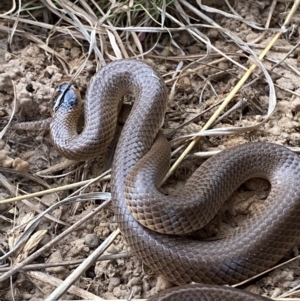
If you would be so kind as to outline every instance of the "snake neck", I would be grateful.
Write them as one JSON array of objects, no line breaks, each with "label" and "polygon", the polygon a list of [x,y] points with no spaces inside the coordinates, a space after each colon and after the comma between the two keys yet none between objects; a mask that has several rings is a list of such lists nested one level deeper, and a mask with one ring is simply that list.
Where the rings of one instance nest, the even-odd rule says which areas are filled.
[{"label": "snake neck", "polygon": [[53,144],[61,155],[71,160],[84,161],[95,157],[103,154],[102,149],[103,145],[99,139],[99,131],[95,131],[90,125],[94,125],[89,122],[89,117],[85,116],[84,121],[85,125],[83,129],[79,134],[78,129],[78,124],[80,117],[80,110],[70,110],[67,112],[60,110],[55,113],[53,120],[50,125],[50,136]]}]

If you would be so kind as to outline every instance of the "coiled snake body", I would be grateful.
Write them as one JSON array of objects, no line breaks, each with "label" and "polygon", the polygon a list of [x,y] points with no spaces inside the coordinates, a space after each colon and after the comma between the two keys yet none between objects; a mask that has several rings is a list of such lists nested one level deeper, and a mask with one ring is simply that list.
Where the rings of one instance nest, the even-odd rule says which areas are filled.
[{"label": "coiled snake body", "polygon": [[[120,98],[126,94],[131,93],[135,95],[135,103],[122,132],[115,155],[112,172],[112,192],[113,206],[117,221],[124,237],[133,252],[156,273],[164,276],[173,283],[181,285],[193,282],[211,284],[233,284],[249,278],[273,266],[290,249],[300,240],[300,162],[297,155],[285,148],[278,145],[265,143],[252,143],[238,146],[224,151],[205,162],[191,177],[181,192],[174,196],[165,196],[159,192],[158,187],[169,165],[170,155],[169,145],[159,131],[166,110],[167,94],[165,86],[159,75],[145,63],[133,60],[120,60],[109,64],[94,76],[90,84],[85,105],[85,126],[83,132],[77,135],[75,117],[68,113],[76,103],[76,98],[66,103],[57,103],[51,130],[52,140],[62,154],[71,159],[83,160],[98,156],[108,145],[113,137]],[[167,235],[162,233],[188,233],[200,228],[213,218],[221,205],[232,193],[235,189],[248,179],[262,176],[270,181],[272,188],[262,210],[258,212],[232,235],[222,240],[210,241],[200,241],[176,235]],[[247,295],[235,289],[235,296],[229,300],[267,300]],[[217,287],[209,287],[211,294],[206,300],[219,300],[212,296]],[[168,300],[159,295],[158,300]],[[141,219],[141,222],[136,221],[135,217]]]}]

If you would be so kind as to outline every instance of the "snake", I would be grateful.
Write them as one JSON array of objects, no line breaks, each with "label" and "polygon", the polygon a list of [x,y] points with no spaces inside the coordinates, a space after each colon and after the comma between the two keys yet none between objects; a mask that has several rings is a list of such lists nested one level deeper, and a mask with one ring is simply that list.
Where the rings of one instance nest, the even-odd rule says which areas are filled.
[{"label": "snake", "polygon": [[[88,87],[84,104],[84,127],[79,134],[76,127],[82,108],[83,102],[75,84],[62,84],[56,89],[53,117],[50,128],[50,134],[53,144],[62,155],[70,159],[81,161],[97,157],[108,147],[114,135],[117,118],[124,95],[132,94],[135,100],[118,142],[112,166],[111,183],[112,205],[116,220],[124,238],[133,253],[155,273],[160,275],[179,287],[170,291],[164,291],[152,299],[157,301],[168,300],[225,300],[224,294],[229,294],[228,300],[267,300],[266,298],[250,294],[243,291],[224,286],[238,283],[256,275],[272,267],[294,246],[299,242],[300,232],[300,161],[298,156],[286,147],[266,142],[255,142],[243,144],[224,150],[204,162],[187,181],[184,187],[173,195],[166,195],[161,192],[160,185],[169,167],[170,161],[170,145],[161,130],[168,101],[168,93],[165,83],[157,71],[145,62],[132,59],[123,59],[110,62],[93,76]],[[189,234],[201,228],[215,216],[222,205],[241,184],[250,179],[256,177],[267,179],[271,185],[271,190],[262,207],[225,238],[213,240],[196,240]]]}]

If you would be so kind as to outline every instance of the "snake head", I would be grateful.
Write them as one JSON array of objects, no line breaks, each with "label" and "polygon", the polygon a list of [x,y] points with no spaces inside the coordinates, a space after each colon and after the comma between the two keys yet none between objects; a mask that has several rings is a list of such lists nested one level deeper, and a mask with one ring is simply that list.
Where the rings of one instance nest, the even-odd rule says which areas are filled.
[{"label": "snake head", "polygon": [[76,84],[71,82],[64,82],[60,84],[59,84],[55,90],[53,97],[54,103],[53,110],[55,113],[59,110],[62,109],[63,111],[67,111],[72,110],[78,107],[82,107],[83,102],[81,97],[80,92]]}]

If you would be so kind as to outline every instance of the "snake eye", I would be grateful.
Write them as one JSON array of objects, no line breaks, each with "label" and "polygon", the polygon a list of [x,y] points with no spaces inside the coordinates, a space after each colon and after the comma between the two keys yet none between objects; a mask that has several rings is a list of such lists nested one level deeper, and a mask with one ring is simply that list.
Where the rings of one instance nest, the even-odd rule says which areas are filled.
[{"label": "snake eye", "polygon": [[73,90],[67,90],[65,94],[64,95],[64,104],[66,104],[66,106],[72,108],[75,104],[76,106],[77,100],[77,96],[74,92]]}]

